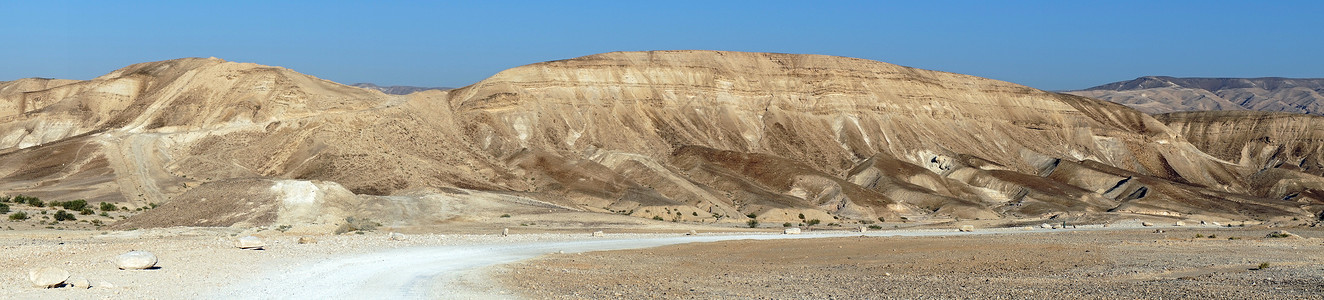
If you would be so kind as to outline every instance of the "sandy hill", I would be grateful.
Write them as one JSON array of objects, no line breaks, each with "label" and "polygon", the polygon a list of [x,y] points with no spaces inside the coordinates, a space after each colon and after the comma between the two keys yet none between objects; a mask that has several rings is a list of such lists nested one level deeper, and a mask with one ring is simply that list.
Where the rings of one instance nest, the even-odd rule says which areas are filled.
[{"label": "sandy hill", "polygon": [[435,225],[450,222],[481,222],[510,209],[576,211],[693,222],[744,222],[749,214],[768,222],[797,222],[801,218],[840,221],[1040,218],[1054,215],[1120,217],[1139,215],[1224,220],[1312,218],[1321,210],[1319,195],[1297,187],[1291,202],[1282,201],[1282,185],[1322,182],[1316,173],[1289,168],[1291,176],[1259,176],[1265,164],[1208,154],[1199,147],[1240,141],[1240,137],[1191,141],[1185,133],[1135,109],[1083,97],[1046,92],[990,79],[903,67],[875,61],[829,56],[705,51],[654,51],[609,53],[517,67],[465,88],[392,95],[341,85],[281,68],[204,59],[185,59],[134,65],[86,82],[30,83],[22,91],[0,94],[4,106],[19,107],[0,122],[0,189],[59,199],[73,197],[132,203],[166,203],[162,208],[117,223],[121,228],[181,225],[335,223],[347,216],[367,216],[401,225]]},{"label": "sandy hill", "polygon": [[1178,78],[1162,76],[1145,76],[1133,80],[1112,83],[1078,91],[1072,91],[1067,93],[1101,99],[1123,104],[1148,113],[1162,113],[1188,111],[1230,110],[1249,110],[1324,115],[1324,85],[1324,79],[1260,78]]},{"label": "sandy hill", "polygon": [[381,86],[371,83],[357,83],[349,85],[356,87],[380,91],[387,94],[398,95],[405,95],[428,90],[447,90],[452,88],[444,87],[429,87],[407,86]]}]

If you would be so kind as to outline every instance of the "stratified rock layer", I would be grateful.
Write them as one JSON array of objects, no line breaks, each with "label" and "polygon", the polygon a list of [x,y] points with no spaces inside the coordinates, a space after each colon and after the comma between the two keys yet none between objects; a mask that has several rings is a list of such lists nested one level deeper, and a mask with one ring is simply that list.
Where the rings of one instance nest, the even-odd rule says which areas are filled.
[{"label": "stratified rock layer", "polygon": [[[909,68],[874,61],[830,56],[706,51],[615,52],[517,67],[465,88],[393,96],[340,85],[279,68],[199,58],[135,65],[89,81],[16,94],[0,94],[8,102],[41,98],[45,106],[6,117],[0,128],[3,187],[40,196],[69,191],[112,201],[167,203],[161,208],[125,221],[133,227],[192,225],[223,226],[301,220],[326,223],[341,217],[367,214],[406,224],[433,223],[458,200],[493,199],[536,206],[696,222],[744,222],[749,214],[770,222],[841,219],[1008,218],[1072,214],[1140,214],[1218,219],[1285,218],[1314,215],[1313,208],[1268,199],[1251,166],[1207,154],[1159,120],[1125,106],[977,77]],[[202,209],[210,203],[239,203]]]}]

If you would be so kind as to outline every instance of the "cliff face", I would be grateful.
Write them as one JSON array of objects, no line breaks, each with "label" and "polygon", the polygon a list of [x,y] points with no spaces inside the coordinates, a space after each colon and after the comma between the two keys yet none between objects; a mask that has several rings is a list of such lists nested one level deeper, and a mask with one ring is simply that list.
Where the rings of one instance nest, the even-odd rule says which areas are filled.
[{"label": "cliff face", "polygon": [[1163,113],[1189,111],[1235,110],[1249,110],[1273,112],[1286,112],[1319,115],[1324,114],[1324,79],[1262,78],[1178,78],[1162,76],[1147,76],[1132,80],[1107,84],[1079,91],[1072,91],[1067,93],[1120,103],[1148,113]]},{"label": "cliff face", "polygon": [[[274,182],[247,177],[333,182],[365,199],[377,199],[404,211],[427,205],[412,204],[410,195],[443,194],[460,200],[494,192],[566,209],[702,222],[744,222],[748,213],[770,222],[796,222],[802,213],[810,219],[1018,218],[1062,214],[1140,214],[1229,219],[1305,216],[1313,213],[1299,205],[1268,201],[1250,166],[1204,153],[1158,119],[1120,105],[970,76],[908,68],[874,61],[828,56],[704,51],[656,51],[609,53],[513,68],[466,88],[392,96],[344,86],[276,68],[198,58],[136,65],[96,79],[22,94],[56,99],[52,105],[7,118],[8,134],[1,172],[11,190],[55,194],[77,180],[102,183],[80,193],[123,201],[166,202],[202,183],[210,187]],[[58,154],[79,162],[73,169],[59,160],[30,163],[31,158]],[[51,120],[75,124],[63,132],[32,124]],[[117,94],[92,93],[108,86],[132,86]],[[85,108],[93,102],[113,106],[101,109]],[[206,199],[195,190],[186,199]],[[153,224],[170,224],[158,215]]]}]

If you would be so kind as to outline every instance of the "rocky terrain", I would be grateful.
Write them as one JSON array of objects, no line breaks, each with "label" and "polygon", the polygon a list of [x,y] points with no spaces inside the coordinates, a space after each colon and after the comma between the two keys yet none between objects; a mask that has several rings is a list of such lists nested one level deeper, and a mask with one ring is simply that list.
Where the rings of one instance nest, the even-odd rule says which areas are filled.
[{"label": "rocky terrain", "polygon": [[453,88],[443,87],[428,87],[406,86],[381,86],[371,83],[356,83],[349,85],[356,87],[380,91],[387,94],[396,95],[406,95],[418,92],[430,90],[448,90]]},{"label": "rocky terrain", "polygon": [[1178,78],[1163,76],[1145,76],[1133,80],[1112,83],[1067,93],[1120,103],[1151,114],[1191,111],[1246,110],[1324,115],[1324,83],[1324,79],[1264,78]]},{"label": "rocky terrain", "polygon": [[1324,256],[1320,230],[1293,231],[1307,238],[1268,238],[1266,229],[1169,228],[1158,234],[1150,230],[1094,231],[930,237],[856,237],[804,240],[730,241],[579,254],[553,254],[492,270],[491,275],[526,299],[890,299],[966,299],[970,298],[1069,299],[1321,299],[1320,288],[1324,286]]},{"label": "rocky terrain", "polygon": [[57,201],[80,199],[129,207],[162,206],[109,225],[121,229],[167,226],[293,226],[332,230],[357,217],[399,227],[492,222],[507,213],[603,213],[663,221],[742,225],[753,219],[766,224],[819,222],[845,224],[876,222],[1061,217],[1096,220],[1142,217],[1305,224],[1316,221],[1324,202],[1312,191],[1318,176],[1262,176],[1265,163],[1233,161],[1210,154],[1223,140],[1189,136],[1142,112],[1111,103],[971,76],[908,68],[874,61],[830,56],[706,51],[654,51],[610,53],[516,67],[464,88],[393,95],[341,85],[278,67],[195,58],[132,65],[89,81],[30,79],[2,83],[0,126],[0,189]]}]

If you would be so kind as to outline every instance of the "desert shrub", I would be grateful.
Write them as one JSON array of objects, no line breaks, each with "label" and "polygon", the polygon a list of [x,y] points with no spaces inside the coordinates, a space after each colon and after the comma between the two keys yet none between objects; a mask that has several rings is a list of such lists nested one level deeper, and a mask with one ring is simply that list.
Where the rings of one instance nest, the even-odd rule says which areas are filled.
[{"label": "desert shrub", "polygon": [[1268,262],[1262,262],[1257,266],[1256,270],[1262,270],[1266,269],[1271,266],[1270,265]]},{"label": "desert shrub", "polygon": [[75,216],[71,213],[68,212],[64,210],[60,210],[55,213],[54,217],[56,221],[76,220]]},{"label": "desert shrub", "polygon": [[84,208],[82,209],[81,209],[79,214],[82,215],[92,215],[96,213],[91,209],[89,208]]},{"label": "desert shrub", "polygon": [[878,225],[869,225],[868,228],[870,229],[879,230],[877,229],[882,229],[882,227]]},{"label": "desert shrub", "polygon": [[512,216],[509,214],[504,214],[499,217],[503,218],[509,218]]},{"label": "desert shrub", "polygon": [[884,217],[879,217],[878,220],[880,222],[886,222]]},{"label": "desert shrub", "polygon": [[875,222],[871,220],[861,220],[860,223],[865,224],[872,224]]},{"label": "desert shrub", "polygon": [[660,216],[653,216],[652,219],[654,220],[661,221],[665,221],[663,220],[665,219]]},{"label": "desert shrub", "polygon": [[159,205],[155,203],[149,203],[149,208],[157,208]]},{"label": "desert shrub", "polygon": [[1269,234],[1268,237],[1273,238],[1286,238],[1291,236],[1290,234],[1283,232],[1275,232]]},{"label": "desert shrub", "polygon": [[1206,237],[1202,234],[1197,234],[1196,233],[1195,238],[1203,238]]},{"label": "desert shrub", "polygon": [[696,216],[697,218],[698,214],[697,212],[696,212],[692,212],[692,216]]},{"label": "desert shrub", "polygon": [[6,204],[0,203],[0,214],[9,213],[10,211],[10,207]]},{"label": "desert shrub", "polygon": [[747,224],[749,228],[754,228],[758,227],[759,223],[756,219],[749,219],[751,220],[747,221]]},{"label": "desert shrub", "polygon": [[103,212],[108,211],[113,211],[117,210],[117,207],[112,204],[104,202],[101,202],[99,207]]},{"label": "desert shrub", "polygon": [[28,219],[30,217],[24,212],[19,211],[21,212],[15,212],[9,215],[9,220],[15,221],[19,221]]},{"label": "desert shrub", "polygon": [[25,203],[31,206],[36,207],[44,207],[45,203],[36,197],[25,196],[23,195],[19,195],[14,198],[15,202],[21,203]]},{"label": "desert shrub", "polygon": [[791,227],[792,225],[791,223],[787,222],[788,223],[783,223],[782,226],[785,227]]},{"label": "desert shrub", "polygon": [[104,212],[104,211],[100,213],[99,216],[106,217],[110,217],[107,212]]},{"label": "desert shrub", "polygon": [[353,217],[346,217],[344,222],[333,232],[336,234],[341,234],[353,231],[359,234],[363,234],[364,232],[376,230],[381,224],[365,218],[361,219]]},{"label": "desert shrub", "polygon": [[757,218],[757,215],[754,213],[750,213],[746,215],[748,218]]},{"label": "desert shrub", "polygon": [[3,203],[10,202],[12,198],[8,196],[0,196],[0,203]]},{"label": "desert shrub", "polygon": [[798,218],[802,220],[806,219],[805,218],[805,215],[803,213],[799,213],[801,214],[798,214]]},{"label": "desert shrub", "polygon": [[1218,237],[1214,234],[1212,234],[1207,237],[1211,239],[1217,238]]},{"label": "desert shrub", "polygon": [[[80,211],[86,208],[87,204],[86,200],[80,199],[71,201],[61,202],[59,206],[63,207],[68,210],[73,211]],[[51,205],[54,206],[56,205]]]},{"label": "desert shrub", "polygon": [[822,222],[818,219],[812,219],[806,222],[806,224],[810,226],[812,226],[820,224]]}]

